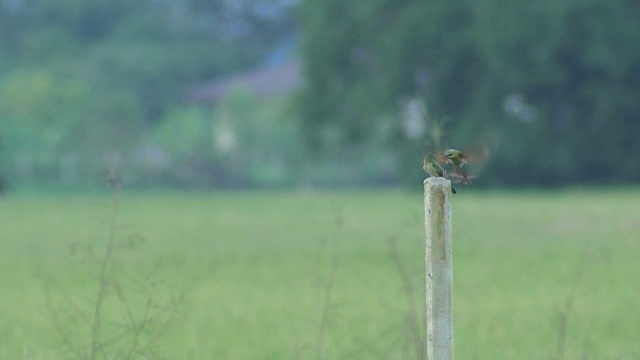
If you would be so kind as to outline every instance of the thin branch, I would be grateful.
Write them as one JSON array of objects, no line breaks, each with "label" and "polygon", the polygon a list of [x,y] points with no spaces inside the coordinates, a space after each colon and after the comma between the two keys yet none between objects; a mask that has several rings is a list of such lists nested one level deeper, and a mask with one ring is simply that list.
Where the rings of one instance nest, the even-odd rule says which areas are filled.
[{"label": "thin branch", "polygon": [[585,250],[585,252],[581,258],[575,275],[572,284],[570,291],[565,299],[564,307],[559,313],[558,338],[556,358],[558,360],[564,360],[565,356],[566,340],[567,329],[577,292],[578,288],[582,284],[586,269],[589,262],[591,251],[591,246]]},{"label": "thin branch", "polygon": [[332,299],[332,294],[335,281],[336,273],[336,250],[334,249],[332,253],[329,277],[325,286],[324,293],[323,307],[321,317],[320,328],[318,336],[317,346],[316,353],[316,358],[319,360],[323,359],[323,354],[325,335],[328,324],[330,312],[330,306]]},{"label": "thin branch", "polygon": [[108,182],[113,187],[112,208],[112,213],[110,219],[108,240],[105,252],[101,262],[98,278],[98,287],[96,295],[96,301],[94,307],[94,311],[91,336],[91,349],[89,359],[95,360],[100,351],[105,358],[106,356],[101,342],[100,335],[102,308],[103,303],[106,298],[109,281],[107,280],[109,270],[112,260],[116,237],[119,203],[119,197],[120,183],[114,170],[111,170]]},{"label": "thin branch", "polygon": [[71,339],[65,330],[57,315],[57,312],[53,307],[47,290],[45,293],[45,305],[51,317],[54,327],[61,337],[65,345],[74,355],[77,359],[83,358],[81,350],[76,347]]},{"label": "thin branch", "polygon": [[407,318],[406,322],[418,359],[427,359],[425,345],[422,339],[418,320],[418,306],[416,300],[415,291],[410,279],[409,272],[406,267],[405,263],[401,257],[397,245],[397,239],[394,237],[389,237],[387,242],[389,255],[393,262],[401,281],[404,293],[405,293],[408,307]]},{"label": "thin branch", "polygon": [[[337,269],[337,249],[334,235],[332,239],[331,259],[329,276],[325,285],[324,290],[323,309],[322,309],[320,325],[318,336],[316,352],[316,359],[321,360],[323,356],[324,345],[326,333],[328,326],[329,319],[332,302],[332,297],[335,281]],[[340,214],[336,218],[335,224],[336,226],[336,230],[341,227],[343,220]]]}]

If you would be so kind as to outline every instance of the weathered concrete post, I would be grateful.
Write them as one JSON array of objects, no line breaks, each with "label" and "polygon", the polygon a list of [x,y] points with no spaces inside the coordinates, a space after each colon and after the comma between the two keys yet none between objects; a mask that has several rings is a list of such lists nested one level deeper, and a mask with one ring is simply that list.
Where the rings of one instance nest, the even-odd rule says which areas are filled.
[{"label": "weathered concrete post", "polygon": [[424,181],[425,226],[426,238],[426,319],[427,352],[429,360],[452,360],[454,339],[452,305],[452,283],[453,278],[452,255],[452,241],[451,236],[452,232],[451,211],[451,182],[443,177],[430,177]]}]

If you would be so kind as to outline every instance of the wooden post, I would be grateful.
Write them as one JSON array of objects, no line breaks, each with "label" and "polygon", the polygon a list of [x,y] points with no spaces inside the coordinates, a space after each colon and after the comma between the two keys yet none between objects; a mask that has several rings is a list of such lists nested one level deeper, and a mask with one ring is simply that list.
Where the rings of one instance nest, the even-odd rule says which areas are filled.
[{"label": "wooden post", "polygon": [[451,184],[449,180],[441,177],[430,177],[424,181],[424,191],[426,243],[426,316],[427,324],[426,329],[428,360],[453,360],[453,345],[454,335],[453,330],[452,297],[453,269],[452,265]]}]

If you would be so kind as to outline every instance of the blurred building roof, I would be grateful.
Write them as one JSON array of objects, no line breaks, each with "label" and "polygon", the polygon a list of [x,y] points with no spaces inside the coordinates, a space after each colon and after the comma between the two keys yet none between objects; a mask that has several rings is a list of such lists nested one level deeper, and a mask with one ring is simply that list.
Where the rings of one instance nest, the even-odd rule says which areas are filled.
[{"label": "blurred building roof", "polygon": [[214,103],[236,88],[246,88],[259,98],[266,98],[288,93],[300,87],[302,83],[301,66],[301,61],[297,58],[292,58],[281,63],[257,68],[241,73],[221,78],[189,89],[186,94],[187,101],[199,102]]}]

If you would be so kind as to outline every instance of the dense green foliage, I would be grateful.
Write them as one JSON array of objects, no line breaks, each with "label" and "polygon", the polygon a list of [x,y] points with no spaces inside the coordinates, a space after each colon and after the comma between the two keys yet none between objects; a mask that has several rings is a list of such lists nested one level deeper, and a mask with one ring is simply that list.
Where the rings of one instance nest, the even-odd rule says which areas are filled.
[{"label": "dense green foliage", "polygon": [[[179,136],[190,131],[183,126],[186,112],[210,128],[212,120],[208,110],[200,111],[184,103],[185,89],[220,76],[251,67],[263,61],[267,53],[294,31],[295,25],[290,3],[278,1],[245,1],[241,3],[193,0],[178,1],[78,0],[56,1],[7,1],[0,3],[0,122],[1,170],[16,185],[68,183],[75,186],[83,182],[96,183],[96,177],[110,162],[121,167],[126,163],[126,172],[135,180],[156,177],[179,184],[195,182],[162,173],[149,174],[136,169],[150,165],[134,161],[149,153],[150,148],[162,151],[164,156],[184,160],[184,154],[176,154],[154,140],[168,135],[166,128],[173,128],[176,134],[169,141],[186,143],[185,148],[198,146],[189,143],[193,138]],[[211,154],[193,151],[189,157],[202,158]],[[208,149],[214,148],[209,140]],[[213,134],[210,130],[200,134]]]},{"label": "dense green foliage", "polygon": [[[95,186],[107,167],[119,167],[125,175],[126,185],[215,186],[370,185],[407,183],[415,187],[424,175],[419,165],[439,126],[444,126],[444,143],[461,148],[479,138],[493,150],[477,184],[556,185],[571,183],[628,183],[640,180],[640,163],[625,159],[640,152],[635,136],[640,130],[640,29],[638,0],[544,0],[535,2],[402,0],[341,1],[327,0],[168,1],[164,0],[75,0],[55,1],[1,1],[0,6],[0,180],[10,187]],[[306,87],[298,94],[265,101],[241,89],[211,105],[185,101],[186,90],[205,82],[282,60],[294,53],[299,45]]]},{"label": "dense green foliage", "polygon": [[[424,277],[424,235],[422,198],[419,194],[370,192],[362,193],[230,193],[122,195],[120,205],[116,257],[123,268],[138,269],[136,277],[156,263],[158,285],[179,293],[185,285],[192,285],[180,313],[163,333],[160,350],[166,359],[316,359],[327,282],[331,272],[332,249],[336,248],[336,270],[325,331],[324,359],[414,359],[414,328],[409,326],[411,304],[417,305],[418,323],[422,325]],[[637,260],[640,255],[640,190],[630,188],[625,191],[509,192],[466,193],[453,199],[455,355],[461,359],[556,359],[561,313],[568,313],[565,359],[636,359],[640,354],[640,323]],[[71,307],[49,279],[56,278],[67,296],[85,306],[93,302],[96,292],[96,258],[101,256],[109,229],[104,216],[110,212],[110,196],[40,197],[9,196],[0,200],[0,282],[4,294],[0,298],[0,358],[72,359],[47,310],[47,301],[54,302],[59,311]],[[390,257],[388,239],[395,239],[409,282],[415,292],[413,302],[408,299],[402,277]],[[116,328],[125,320],[118,305],[105,315],[105,322]],[[63,327],[81,329],[76,338],[83,338],[87,320],[68,318]],[[571,311],[563,311],[573,293]]]},{"label": "dense green foliage", "polygon": [[476,138],[484,138],[495,150],[487,174],[496,182],[515,184],[558,184],[570,182],[627,182],[640,180],[640,164],[624,159],[628,154],[640,154],[640,143],[635,136],[640,130],[640,23],[640,3],[636,0],[579,0],[518,2],[492,1],[461,1],[385,0],[352,2],[307,0],[302,7],[303,37],[302,48],[307,67],[308,86],[303,97],[307,135],[321,146],[326,130],[338,131],[345,147],[362,147],[385,121],[392,132],[387,144],[409,164],[404,173],[409,174],[429,138],[427,133],[405,134],[399,112],[408,99],[417,99],[428,104],[433,114],[448,118],[448,142],[460,147]]}]

